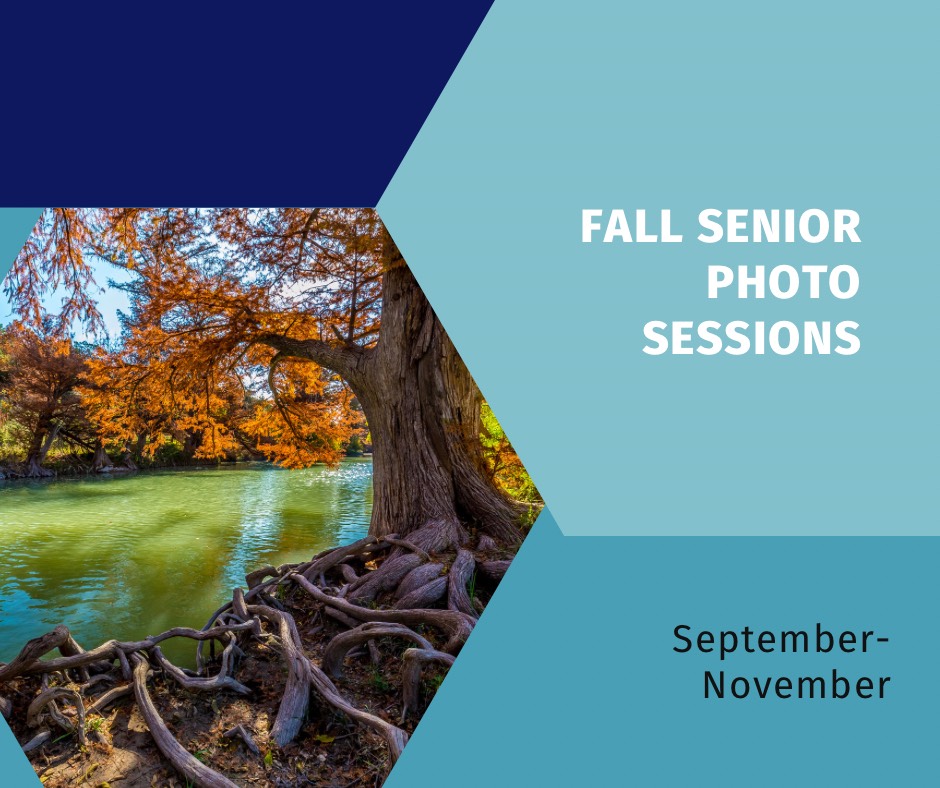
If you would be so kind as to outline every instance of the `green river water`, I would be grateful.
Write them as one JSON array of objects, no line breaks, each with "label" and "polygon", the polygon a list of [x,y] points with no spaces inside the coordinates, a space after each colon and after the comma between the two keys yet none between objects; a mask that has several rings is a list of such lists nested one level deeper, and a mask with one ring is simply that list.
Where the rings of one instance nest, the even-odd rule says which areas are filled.
[{"label": "green river water", "polygon": [[[0,661],[9,661],[26,641],[64,622],[81,645],[89,649],[108,639],[132,640],[158,633],[173,626],[203,627],[209,615],[244,581],[245,573],[269,564],[302,561],[331,546],[348,543],[367,534],[372,504],[372,462],[367,459],[348,459],[335,469],[320,467],[290,471],[259,464],[35,482],[0,482]],[[194,644],[176,639],[166,644],[167,657],[187,667],[194,663]]]}]

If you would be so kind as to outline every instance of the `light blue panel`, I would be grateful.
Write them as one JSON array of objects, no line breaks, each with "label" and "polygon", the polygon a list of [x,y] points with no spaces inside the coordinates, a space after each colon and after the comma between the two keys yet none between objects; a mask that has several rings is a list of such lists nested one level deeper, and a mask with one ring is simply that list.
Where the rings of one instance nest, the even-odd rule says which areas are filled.
[{"label": "light blue panel", "polygon": [[[936,448],[939,444],[937,307],[940,273],[934,241],[938,163],[936,3],[901,2],[885,6],[853,3],[542,3],[497,1],[380,203],[378,208],[566,534],[936,534]],[[653,320],[856,320],[863,346],[857,356],[646,356],[643,325]],[[852,208],[861,213],[860,244],[701,244],[695,241],[698,211],[705,208]],[[743,301],[705,296],[708,264],[854,264],[861,276],[861,292],[852,300]],[[581,208],[670,209],[683,244],[581,244]]]},{"label": "light blue panel", "polygon": [[[40,215],[41,209],[31,208],[0,208],[0,282],[4,278]],[[33,786],[41,784],[6,723],[0,717],[0,763],[4,768],[2,784],[12,786]],[[0,291],[0,300],[6,300]]]},{"label": "light blue panel", "polygon": [[[508,786],[848,786],[929,785],[938,783],[936,710],[940,704],[940,684],[935,679],[940,630],[933,625],[940,541],[933,538],[564,538],[547,512],[541,517],[385,785],[389,788]],[[683,623],[701,629],[812,630],[818,621],[831,630],[871,630],[890,639],[864,654],[733,654],[722,663],[716,654],[676,654],[673,627]],[[725,669],[727,676],[827,676],[834,669],[849,678],[890,676],[884,700],[788,699],[704,700],[704,671]]]}]

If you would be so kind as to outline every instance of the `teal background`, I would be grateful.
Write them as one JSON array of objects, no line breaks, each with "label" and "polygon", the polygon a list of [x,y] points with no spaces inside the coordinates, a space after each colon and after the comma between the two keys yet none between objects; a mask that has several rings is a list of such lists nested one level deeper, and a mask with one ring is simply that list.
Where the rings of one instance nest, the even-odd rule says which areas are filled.
[{"label": "teal background", "polygon": [[[934,626],[940,556],[936,505],[938,260],[932,236],[937,208],[936,6],[919,1],[880,6],[848,3],[540,3],[497,0],[378,206],[381,214],[549,504],[387,782],[389,788],[453,785],[916,785],[936,783],[937,630]],[[812,629],[817,621],[834,630],[877,630],[891,641],[868,655],[734,655],[724,666],[736,675],[891,675],[886,700],[703,700],[704,670],[721,668],[716,656],[673,653],[675,625],[715,629]],[[646,357],[642,326],[650,320],[857,320],[863,349],[854,357]],[[850,208],[859,211],[861,244],[698,244],[696,214],[704,208]],[[861,292],[851,301],[706,299],[707,265],[853,264],[861,275]],[[582,245],[582,208],[670,209],[684,244]]]},{"label": "teal background", "polygon": [[[6,275],[40,216],[42,208],[0,208],[0,284]],[[0,299],[6,300],[4,296],[0,293]]]},{"label": "teal background", "polygon": [[[937,415],[937,294],[940,278],[935,242],[938,160],[936,6],[922,1],[880,5],[840,2],[664,4],[496,2],[379,204],[379,210],[566,534],[655,534],[935,534]],[[642,328],[651,320],[856,320],[863,347],[856,356],[646,356]],[[851,208],[859,211],[861,244],[702,244],[696,241],[698,211],[705,208]],[[862,286],[854,300],[708,300],[705,276],[708,264],[854,264]],[[672,209],[674,230],[685,234],[684,244],[581,244],[582,208]]]},{"label": "teal background", "polygon": [[[4,278],[40,215],[42,209],[16,208],[0,208],[0,283]],[[2,780],[3,784],[14,786],[26,786],[41,785],[38,779],[5,721],[0,718],[0,760],[7,769]],[[7,301],[0,291],[0,301]]]},{"label": "teal background", "polygon": [[[936,738],[940,688],[936,671],[940,634],[935,624],[939,543],[934,538],[773,538],[563,537],[549,513],[542,515],[385,785],[389,788],[508,786],[908,786],[937,784]],[[868,654],[808,655],[735,653],[721,663],[716,655],[675,654],[673,628],[682,622],[698,629],[814,629],[817,621],[830,630],[874,630],[891,641]],[[727,676],[827,675],[834,668],[847,677],[891,675],[884,700],[704,700],[704,671],[723,669]]]}]

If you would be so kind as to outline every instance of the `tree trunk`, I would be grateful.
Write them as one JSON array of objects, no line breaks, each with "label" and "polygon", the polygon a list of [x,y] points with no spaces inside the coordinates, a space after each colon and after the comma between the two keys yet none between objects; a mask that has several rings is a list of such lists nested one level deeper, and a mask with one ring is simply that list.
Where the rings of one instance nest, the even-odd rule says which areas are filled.
[{"label": "tree trunk", "polygon": [[349,381],[365,411],[373,441],[374,454],[373,467],[374,503],[370,534],[379,536],[396,532],[403,535],[433,523],[436,535],[427,538],[454,543],[458,523],[473,524],[504,542],[518,541],[517,511],[508,498],[495,487],[487,475],[479,441],[481,394],[412,274],[399,258],[384,275],[381,336],[361,381]]},{"label": "tree trunk", "polygon": [[32,438],[26,460],[26,470],[25,474],[27,478],[44,478],[54,476],[53,471],[41,467],[58,432],[58,425],[54,425],[47,417],[40,417],[38,424]]},{"label": "tree trunk", "polygon": [[113,470],[113,465],[104,447],[103,442],[99,439],[96,443],[95,453],[93,460],[93,471],[99,473],[109,472]]},{"label": "tree trunk", "polygon": [[41,451],[41,461],[44,461],[55,440],[58,435],[60,428],[58,424],[53,424],[49,430],[42,444]]},{"label": "tree trunk", "polygon": [[122,464],[124,468],[133,471],[137,471],[138,467],[134,459],[134,455],[129,441],[125,443],[122,458]]},{"label": "tree trunk", "polygon": [[138,434],[133,454],[134,459],[139,463],[143,463],[144,457],[144,451],[148,438],[147,432],[143,432]]},{"label": "tree trunk", "polygon": [[370,533],[375,536],[399,533],[430,553],[460,544],[467,537],[462,525],[472,525],[504,543],[515,544],[522,538],[517,524],[521,511],[495,484],[486,470],[479,438],[481,395],[424,294],[389,237],[386,249],[381,330],[377,345],[370,349],[315,340],[295,340],[276,335],[263,335],[257,338],[278,351],[278,357],[307,358],[343,376],[363,407],[372,437],[374,501]]}]

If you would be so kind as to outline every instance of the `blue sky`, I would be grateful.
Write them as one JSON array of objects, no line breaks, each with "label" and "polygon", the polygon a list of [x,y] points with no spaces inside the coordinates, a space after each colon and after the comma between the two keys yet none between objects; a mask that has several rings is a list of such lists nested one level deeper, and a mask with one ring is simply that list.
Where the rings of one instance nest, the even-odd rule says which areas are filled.
[{"label": "blue sky", "polygon": [[[120,326],[116,315],[119,310],[128,311],[129,302],[125,292],[109,286],[109,279],[121,284],[130,281],[133,275],[124,269],[101,261],[92,261],[94,278],[101,291],[95,295],[108,335],[113,338],[120,334]],[[6,325],[15,318],[5,295],[0,291],[0,325]],[[55,313],[62,298],[62,291],[58,290],[47,295],[44,301],[45,307],[51,312]],[[80,341],[92,339],[81,327],[76,327],[75,338]]]}]

